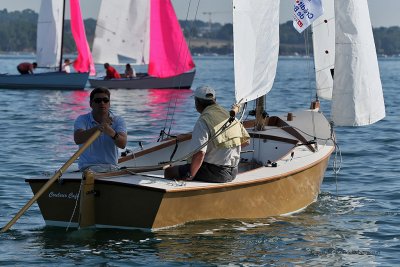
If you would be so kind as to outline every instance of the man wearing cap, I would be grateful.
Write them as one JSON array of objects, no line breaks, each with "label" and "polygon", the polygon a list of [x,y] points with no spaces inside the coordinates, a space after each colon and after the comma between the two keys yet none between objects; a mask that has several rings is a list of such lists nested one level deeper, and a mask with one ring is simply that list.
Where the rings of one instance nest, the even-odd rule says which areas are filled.
[{"label": "man wearing cap", "polygon": [[249,135],[240,122],[235,119],[232,123],[227,123],[230,116],[226,110],[216,103],[216,94],[214,89],[208,86],[201,86],[196,89],[194,94],[196,110],[201,114],[195,125],[193,130],[191,144],[193,150],[198,150],[193,156],[190,164],[175,166],[167,168],[164,173],[165,178],[181,180],[193,180],[219,183],[232,181],[236,176],[240,159],[241,144],[247,144],[249,139]]}]

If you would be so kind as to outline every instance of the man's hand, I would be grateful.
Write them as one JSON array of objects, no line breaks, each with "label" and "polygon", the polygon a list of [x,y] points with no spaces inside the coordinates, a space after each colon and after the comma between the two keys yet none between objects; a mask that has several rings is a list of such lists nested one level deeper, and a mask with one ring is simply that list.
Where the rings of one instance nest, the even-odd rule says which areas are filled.
[{"label": "man's hand", "polygon": [[113,130],[111,126],[112,124],[112,119],[110,116],[107,120],[98,125],[98,129],[102,132],[103,132],[108,135],[112,137],[115,135],[115,131]]}]

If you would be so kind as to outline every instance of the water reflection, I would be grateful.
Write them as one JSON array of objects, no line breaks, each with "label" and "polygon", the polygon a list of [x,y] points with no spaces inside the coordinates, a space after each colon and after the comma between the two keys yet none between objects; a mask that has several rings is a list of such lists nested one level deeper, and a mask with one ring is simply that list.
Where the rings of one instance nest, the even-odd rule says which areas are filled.
[{"label": "water reflection", "polygon": [[81,90],[83,91],[73,91],[69,97],[70,101],[66,103],[62,103],[62,107],[61,105],[62,110],[69,111],[69,119],[74,120],[80,115],[86,113],[84,112],[88,110],[89,104],[89,99],[90,91],[86,90]]},{"label": "water reflection", "polygon": [[36,231],[34,239],[30,241],[31,245],[37,247],[41,252],[40,258],[48,264],[53,263],[61,258],[63,262],[72,262],[80,265],[107,264],[113,263],[116,264],[126,264],[129,266],[134,263],[151,266],[153,263],[158,261],[158,249],[154,244],[162,241],[157,239],[154,233],[137,230],[116,230],[98,229],[68,230],[57,227],[44,227]]},{"label": "water reflection", "polygon": [[191,96],[194,94],[191,90],[165,89],[150,89],[148,96],[148,107],[150,111],[150,117],[158,123],[152,125],[157,127],[157,131],[163,131],[168,134],[176,134],[190,131],[193,124],[192,120],[195,111]]},{"label": "water reflection", "polygon": [[[149,142],[153,142],[157,140],[160,132],[170,122],[172,117],[174,124],[179,120],[179,126],[187,120],[187,118],[191,119],[195,111],[190,97],[193,91],[189,90],[165,89],[134,90],[130,89],[119,89],[117,90],[111,90],[111,109],[114,113],[124,117],[127,126],[128,134],[128,147],[137,146],[137,141]],[[193,124],[191,121],[187,123],[191,128]],[[174,131],[182,131],[182,128],[178,128]],[[183,125],[184,130],[186,125]]]},{"label": "water reflection", "polygon": [[183,111],[182,107],[188,102],[189,97],[193,95],[193,91],[185,89],[181,90],[177,89],[148,89],[148,106],[151,111],[150,116],[157,119],[166,119],[171,116],[172,111],[181,112]]}]

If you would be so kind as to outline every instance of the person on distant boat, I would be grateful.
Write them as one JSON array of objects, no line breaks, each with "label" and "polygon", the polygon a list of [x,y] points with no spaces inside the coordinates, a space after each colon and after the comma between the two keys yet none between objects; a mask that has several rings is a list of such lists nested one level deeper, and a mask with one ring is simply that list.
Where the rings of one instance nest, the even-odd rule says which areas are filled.
[{"label": "person on distant boat", "polygon": [[35,62],[31,63],[27,62],[21,62],[17,67],[18,72],[21,74],[31,74],[35,73],[32,71],[37,68],[37,63]]},{"label": "person on distant boat", "polygon": [[[219,183],[232,181],[236,176],[238,172],[238,166],[240,159],[241,145],[248,145],[249,135],[241,123],[235,119],[231,124],[227,123],[230,116],[228,112],[216,103],[216,94],[214,89],[208,86],[201,86],[196,89],[194,95],[196,110],[201,114],[195,125],[192,134],[191,147],[193,151],[199,150],[192,157],[190,164],[168,167],[164,172],[164,177],[168,179],[185,180],[193,180]],[[220,131],[223,126],[227,125],[226,130]]]},{"label": "person on distant boat", "polygon": [[131,78],[136,77],[136,72],[134,68],[133,69],[129,63],[127,65],[126,63],[125,76],[127,78]]},{"label": "person on distant boat", "polygon": [[74,124],[74,140],[77,145],[82,146],[98,129],[103,133],[80,155],[78,163],[79,169],[82,171],[88,168],[96,172],[103,171],[108,171],[117,169],[118,157],[118,148],[125,148],[127,141],[127,132],[125,122],[123,118],[113,114],[110,110],[110,91],[104,87],[94,88],[90,94],[90,106],[93,110],[86,114],[78,116]]},{"label": "person on distant boat", "polygon": [[109,63],[105,63],[104,66],[104,67],[106,70],[106,75],[104,79],[106,80],[113,79],[120,79],[121,77],[120,75],[115,68],[109,65]]},{"label": "person on distant boat", "polygon": [[69,60],[68,58],[64,60],[64,64],[62,66],[62,71],[68,73],[72,72],[71,71],[70,66],[72,63],[70,62],[70,58]]}]

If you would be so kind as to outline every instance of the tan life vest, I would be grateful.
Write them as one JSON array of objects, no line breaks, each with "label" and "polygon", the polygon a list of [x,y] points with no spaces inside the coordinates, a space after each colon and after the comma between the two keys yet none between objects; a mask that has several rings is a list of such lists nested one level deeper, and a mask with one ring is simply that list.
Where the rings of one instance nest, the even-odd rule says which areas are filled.
[{"label": "tan life vest", "polygon": [[[230,148],[239,146],[242,144],[247,142],[250,138],[250,137],[247,131],[239,121],[236,118],[232,123],[228,125],[227,129],[221,133],[212,141],[216,147],[225,148]],[[228,120],[230,116],[228,112],[223,108],[217,104],[215,104],[206,107],[201,114],[200,117],[207,125],[210,131],[211,137],[215,135]]]}]

